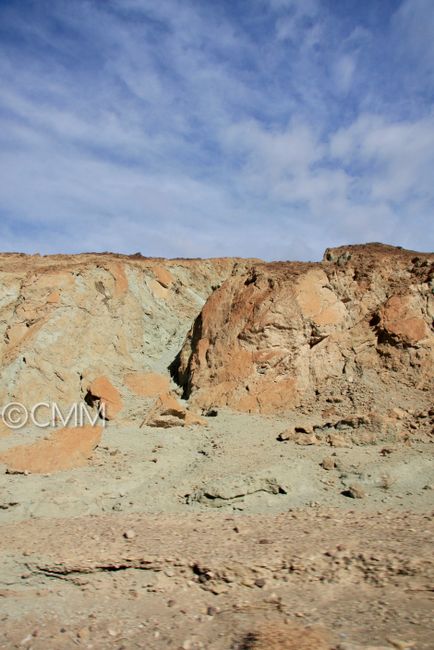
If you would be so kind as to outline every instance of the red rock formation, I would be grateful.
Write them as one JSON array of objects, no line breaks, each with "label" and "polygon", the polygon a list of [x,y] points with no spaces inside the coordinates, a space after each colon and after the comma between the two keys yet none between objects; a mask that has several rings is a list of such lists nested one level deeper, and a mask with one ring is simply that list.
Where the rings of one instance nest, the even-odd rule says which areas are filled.
[{"label": "red rock formation", "polygon": [[14,472],[50,473],[75,468],[85,465],[101,439],[102,427],[88,425],[83,427],[63,428],[55,431],[46,438],[31,444],[24,444],[9,449],[0,455],[0,462],[5,464],[8,470]]},{"label": "red rock formation", "polygon": [[103,410],[104,417],[108,420],[113,419],[122,409],[122,400],[119,392],[111,383],[108,378],[104,376],[100,376],[92,381],[88,388],[88,395],[91,400],[98,400],[100,406]]},{"label": "red rock formation", "polygon": [[408,386],[425,392],[426,400],[432,393],[434,350],[433,318],[434,314],[434,255],[416,253],[378,244],[327,249],[323,263],[318,264],[288,263],[257,264],[246,274],[232,276],[209,298],[191,330],[175,366],[175,373],[188,398],[199,407],[228,406],[238,410],[266,413],[284,412],[296,407],[313,408],[321,398],[358,404],[362,410],[381,404],[392,385],[397,403]]}]

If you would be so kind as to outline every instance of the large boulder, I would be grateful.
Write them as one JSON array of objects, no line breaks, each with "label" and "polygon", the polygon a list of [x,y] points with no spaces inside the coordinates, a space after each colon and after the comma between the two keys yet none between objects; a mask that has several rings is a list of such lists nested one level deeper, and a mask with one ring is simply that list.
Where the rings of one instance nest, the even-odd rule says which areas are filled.
[{"label": "large boulder", "polygon": [[433,331],[434,301],[433,291],[434,255],[421,254],[381,245],[366,245],[327,250],[322,264],[284,263],[257,264],[245,275],[234,275],[210,296],[191,330],[174,366],[175,376],[184,390],[184,396],[200,407],[226,406],[242,411],[266,413],[284,412],[296,408],[318,408],[322,398],[332,403],[345,401],[345,407],[375,410],[376,404],[382,411],[393,384],[395,400],[410,397],[411,389],[423,391],[428,399],[433,387],[434,335]]}]

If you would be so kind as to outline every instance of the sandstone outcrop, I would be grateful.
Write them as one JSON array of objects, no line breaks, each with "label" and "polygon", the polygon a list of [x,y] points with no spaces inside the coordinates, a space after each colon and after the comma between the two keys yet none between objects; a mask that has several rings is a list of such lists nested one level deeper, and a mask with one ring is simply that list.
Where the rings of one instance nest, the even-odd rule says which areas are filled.
[{"label": "sandstone outcrop", "polygon": [[227,406],[240,411],[267,413],[285,412],[295,408],[311,410],[333,404],[336,412],[373,411],[377,409],[383,414],[391,399],[398,406],[416,399],[424,404],[432,402],[434,355],[434,255],[417,253],[379,244],[327,249],[323,262],[315,264],[285,262],[256,264],[246,274],[232,276],[210,296],[195,322],[173,367],[174,374],[190,402],[204,409],[214,406]]},{"label": "sandstone outcrop", "polygon": [[155,397],[169,390],[170,378],[167,368],[179,350],[191,325],[209,294],[229,276],[237,266],[242,272],[253,261],[229,259],[197,260],[168,260],[108,254],[86,254],[74,256],[30,256],[15,254],[0,254],[0,285],[2,289],[0,300],[0,405],[16,400],[29,408],[38,401],[55,402],[64,409],[77,402],[85,401],[97,410],[104,403],[107,419],[131,416],[131,408],[141,415]]},{"label": "sandstone outcrop", "polygon": [[5,464],[9,472],[49,473],[66,470],[85,465],[101,439],[102,427],[88,425],[81,427],[67,427],[56,430],[43,439],[30,444],[23,444],[9,449],[0,455],[0,462]]}]

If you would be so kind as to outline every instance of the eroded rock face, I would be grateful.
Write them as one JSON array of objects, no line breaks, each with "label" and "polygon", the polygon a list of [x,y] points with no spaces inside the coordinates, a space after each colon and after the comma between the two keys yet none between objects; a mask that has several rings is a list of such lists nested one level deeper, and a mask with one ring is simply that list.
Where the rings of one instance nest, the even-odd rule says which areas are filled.
[{"label": "eroded rock face", "polygon": [[[0,405],[16,400],[31,408],[36,402],[55,402],[64,410],[72,404],[84,400],[93,405],[105,404],[107,420],[131,417],[131,410],[142,411],[159,395],[169,390],[170,375],[167,369],[179,350],[191,325],[213,288],[220,285],[238,263],[233,259],[197,260],[160,260],[104,254],[47,257],[4,254],[0,256]],[[243,271],[251,262],[239,261],[238,265]]]},{"label": "eroded rock face", "polygon": [[242,411],[266,413],[284,412],[296,408],[319,409],[322,401],[352,410],[382,410],[391,389],[397,402],[410,396],[412,391],[419,391],[422,402],[432,400],[434,356],[434,255],[416,253],[378,244],[327,249],[323,262],[318,264],[286,263],[257,264],[245,274],[231,277],[210,296],[190,332],[177,360],[176,376],[190,402],[201,407],[226,406]]},{"label": "eroded rock face", "polygon": [[[245,412],[284,413],[295,408],[308,412],[319,411],[324,417],[338,419],[342,414],[386,412],[392,406],[410,408],[414,398],[423,410],[432,399],[434,290],[434,255],[416,253],[377,244],[327,250],[322,263],[262,262],[255,260],[160,260],[112,255],[40,256],[0,254],[0,348],[1,352],[0,405],[16,400],[30,407],[40,401],[55,401],[62,409],[82,400],[98,409],[103,403],[107,420],[143,421],[149,414],[153,423],[165,422],[164,426],[192,423],[195,411],[223,405]],[[180,402],[170,375],[183,387],[190,408]],[[395,403],[385,403],[384,398],[392,393]]]}]

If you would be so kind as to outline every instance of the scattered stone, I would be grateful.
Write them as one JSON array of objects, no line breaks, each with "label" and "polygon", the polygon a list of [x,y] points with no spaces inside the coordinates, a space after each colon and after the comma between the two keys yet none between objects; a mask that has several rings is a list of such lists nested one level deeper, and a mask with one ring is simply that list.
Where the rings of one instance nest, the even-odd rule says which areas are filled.
[{"label": "scattered stone", "polygon": [[364,487],[359,484],[353,484],[343,491],[344,496],[347,496],[356,499],[361,499],[367,496]]},{"label": "scattered stone", "polygon": [[77,637],[81,639],[81,640],[85,640],[89,638],[90,634],[89,629],[86,627],[82,627],[84,628],[79,629],[77,633]]},{"label": "scattered stone", "polygon": [[130,529],[126,531],[125,531],[123,535],[125,539],[131,540],[135,538],[136,534],[134,530]]},{"label": "scattered stone", "polygon": [[256,578],[254,582],[255,586],[260,587],[258,588],[262,588],[265,586],[266,582],[267,581],[263,578]]},{"label": "scattered stone", "polygon": [[186,503],[191,504],[197,502],[213,507],[221,507],[230,502],[238,503],[243,497],[259,492],[264,492],[275,495],[287,493],[287,487],[274,478],[264,478],[255,476],[243,475],[233,475],[212,480],[203,487],[190,494],[186,495]]},{"label": "scattered stone", "polygon": [[398,650],[409,650],[415,646],[416,642],[414,641],[407,641],[401,640],[394,638],[388,637],[387,640],[392,646]]},{"label": "scattered stone", "polygon": [[321,463],[322,468],[326,470],[331,470],[335,468],[336,467],[336,463],[334,458],[329,456],[323,459]]},{"label": "scattered stone", "polygon": [[218,410],[214,408],[209,408],[211,409],[206,409],[203,413],[204,416],[207,417],[217,417],[218,415]]},{"label": "scattered stone", "polygon": [[334,433],[330,433],[327,437],[327,441],[330,446],[338,448],[341,447],[349,447],[348,443],[345,439],[341,434]]}]

